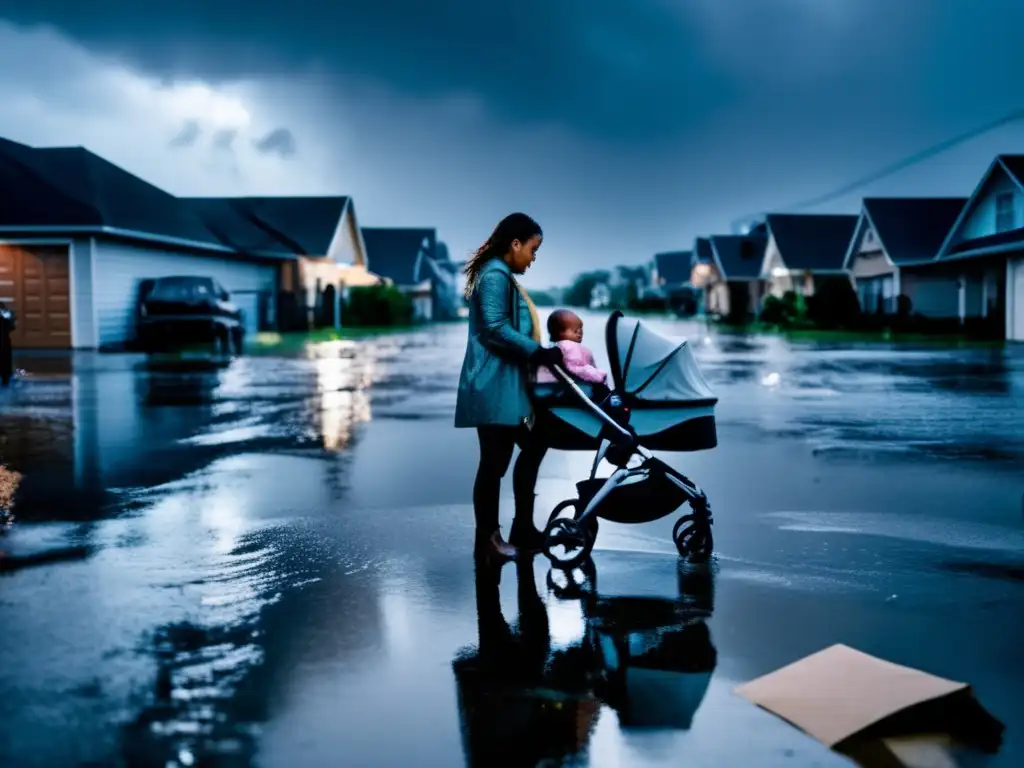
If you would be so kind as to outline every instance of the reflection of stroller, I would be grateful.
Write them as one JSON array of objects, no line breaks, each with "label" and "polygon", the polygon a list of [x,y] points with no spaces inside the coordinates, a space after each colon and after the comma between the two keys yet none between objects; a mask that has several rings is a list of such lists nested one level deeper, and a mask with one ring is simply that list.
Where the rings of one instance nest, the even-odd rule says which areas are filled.
[{"label": "reflection of stroller", "polygon": [[581,599],[587,628],[583,643],[589,658],[594,694],[617,712],[621,726],[625,728],[657,728],[688,729],[706,693],[717,662],[717,655],[706,621],[713,609],[713,576],[709,570],[680,572],[680,599],[676,601],[660,598],[599,596],[594,589],[596,580],[592,562],[587,560],[583,568],[590,570],[587,588],[570,592],[559,590],[549,573],[549,585],[562,597],[573,595]]},{"label": "reflection of stroller", "polygon": [[[693,482],[650,454],[649,450],[682,451],[706,450],[718,445],[713,411],[717,400],[700,372],[689,345],[664,338],[636,320],[625,320],[621,312],[612,313],[606,328],[606,340],[615,394],[600,405],[591,400],[592,389],[573,380],[562,368],[554,368],[561,383],[533,387],[538,410],[537,427],[552,448],[568,450],[597,450],[589,479],[577,483],[578,498],[564,501],[552,511],[545,533],[545,554],[554,562],[568,568],[585,560],[595,545],[599,517],[621,523],[644,523],[665,517],[688,502],[692,512],[677,520],[672,537],[681,556],[693,562],[706,561],[713,551],[712,516],[706,494]],[[617,468],[608,478],[596,477],[602,459]]]}]

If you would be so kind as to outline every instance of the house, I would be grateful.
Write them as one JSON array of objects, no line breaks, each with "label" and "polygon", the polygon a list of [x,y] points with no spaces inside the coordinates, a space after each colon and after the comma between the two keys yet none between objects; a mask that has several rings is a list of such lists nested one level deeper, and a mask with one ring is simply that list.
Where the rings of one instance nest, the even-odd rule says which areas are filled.
[{"label": "house", "polygon": [[[222,284],[243,309],[248,331],[277,327],[277,295],[281,288],[283,266],[301,261],[308,247],[296,248],[295,236],[278,230],[291,230],[292,223],[252,218],[234,209],[221,216],[202,212],[202,203],[177,198],[81,147],[35,148],[0,138],[0,300],[12,305],[20,318],[12,342],[22,348],[119,348],[135,339],[138,291],[142,280],[184,274],[210,276]],[[345,214],[324,225],[336,233],[335,257],[345,266],[357,266],[361,246],[350,234],[356,218],[350,200],[342,208]]]},{"label": "house", "polygon": [[292,257],[279,265],[278,326],[283,330],[304,330],[314,327],[338,327],[341,321],[340,305],[345,290],[350,287],[376,284],[381,278],[368,270],[366,251],[351,198],[344,196],[316,197],[262,197],[182,198],[219,240],[242,253],[256,247],[269,249]]},{"label": "house", "polygon": [[655,254],[650,269],[650,283],[661,291],[663,295],[667,297],[674,293],[690,286],[692,255],[692,251],[672,251]]},{"label": "house", "polygon": [[854,215],[808,214],[767,214],[764,224],[768,240],[760,272],[761,278],[766,281],[766,293],[779,297],[790,291],[805,296],[814,295],[817,284],[830,277],[849,277],[843,266],[860,217]]},{"label": "house", "polygon": [[442,243],[439,251],[435,228],[363,228],[362,233],[368,256],[374,272],[389,281],[413,301],[413,318],[418,321],[446,320],[458,317],[458,266],[448,258],[446,246]]},{"label": "house", "polygon": [[860,218],[846,255],[843,266],[854,278],[862,313],[868,314],[897,315],[900,294],[907,297],[911,312],[934,318],[954,318],[958,316],[958,277],[954,274],[945,274],[932,265],[946,237],[967,202],[966,198],[864,198]]},{"label": "house", "polygon": [[930,267],[941,275],[957,275],[957,308],[961,324],[978,317],[984,324],[997,323],[999,335],[1009,340],[1024,341],[1024,155],[1000,155],[993,161],[954,222]]},{"label": "house", "polygon": [[730,319],[735,322],[745,322],[757,315],[763,295],[763,287],[760,274],[768,238],[764,234],[722,235],[696,239],[694,248],[693,285],[704,290],[704,311],[708,314]]}]

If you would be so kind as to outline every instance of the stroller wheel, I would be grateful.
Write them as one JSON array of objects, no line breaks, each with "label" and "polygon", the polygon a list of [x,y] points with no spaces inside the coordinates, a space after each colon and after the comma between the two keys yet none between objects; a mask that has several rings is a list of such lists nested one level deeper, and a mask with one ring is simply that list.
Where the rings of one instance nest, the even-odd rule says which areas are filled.
[{"label": "stroller wheel", "polygon": [[581,525],[571,518],[557,517],[549,523],[545,532],[544,553],[553,564],[561,569],[571,569],[586,559],[593,548],[594,540]]},{"label": "stroller wheel", "polygon": [[[548,523],[548,527],[556,519],[568,510],[571,510],[573,520],[578,520],[581,511],[578,499],[569,499],[562,502],[555,507],[549,516]],[[596,540],[599,528],[599,521],[596,514],[592,514],[587,522],[586,527],[592,540]]]},{"label": "stroller wheel", "polygon": [[710,558],[714,547],[712,530],[705,516],[690,514],[680,518],[674,526],[672,538],[681,557],[692,563],[700,563],[705,562]]}]

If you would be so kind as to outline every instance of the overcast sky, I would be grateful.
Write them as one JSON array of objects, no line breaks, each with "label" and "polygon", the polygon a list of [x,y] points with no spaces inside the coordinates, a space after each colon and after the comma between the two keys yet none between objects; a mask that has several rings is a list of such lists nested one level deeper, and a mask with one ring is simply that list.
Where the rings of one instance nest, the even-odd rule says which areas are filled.
[{"label": "overcast sky", "polygon": [[[457,259],[484,239],[501,215],[522,209],[539,219],[547,236],[530,284],[559,284],[581,269],[645,261],[656,251],[688,248],[695,235],[727,231],[735,218],[764,210],[786,210],[791,203],[826,192],[892,161],[1024,106],[1024,49],[1015,33],[1024,27],[1024,3],[1019,0],[465,0],[346,2],[249,0],[243,6],[211,0],[0,0],[0,135],[35,145],[83,145],[177,195],[351,193],[363,226],[435,226]],[[857,211],[860,194],[968,195],[995,152],[1024,150],[1024,126],[1015,123],[819,211]]]}]

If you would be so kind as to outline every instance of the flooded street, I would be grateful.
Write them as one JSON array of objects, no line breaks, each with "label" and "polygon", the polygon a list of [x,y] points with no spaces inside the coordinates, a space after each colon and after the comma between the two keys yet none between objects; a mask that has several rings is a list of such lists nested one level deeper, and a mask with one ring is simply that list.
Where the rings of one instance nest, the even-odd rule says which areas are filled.
[{"label": "flooded street", "polygon": [[[356,341],[325,342],[290,353],[268,348],[234,361],[225,370],[154,370],[130,355],[25,356],[17,362],[28,373],[0,397],[0,459],[24,473],[12,529],[0,542],[0,766],[434,766],[518,764],[617,766],[846,766],[848,761],[731,693],[733,686],[836,642],[973,685],[982,703],[1008,725],[1003,750],[977,765],[1024,766],[1024,349],[852,346],[708,335],[702,326],[662,321],[653,327],[690,337],[705,375],[718,396],[719,447],[711,452],[663,457],[705,487],[715,511],[716,559],[710,571],[680,570],[670,534],[676,515],[641,527],[603,523],[595,552],[596,593],[565,597],[542,555],[528,565],[475,574],[471,553],[476,436],[451,426],[466,327],[456,324]],[[610,668],[640,632],[656,637],[678,670],[595,688],[587,681]],[[541,471],[537,523],[589,473],[590,454],[550,454]],[[600,318],[587,318],[587,340],[604,366]]]}]

